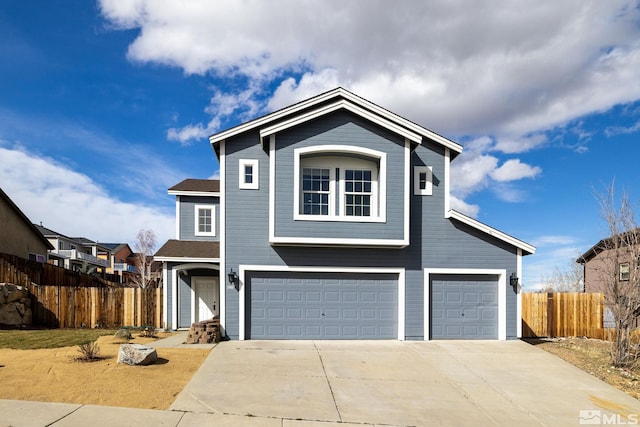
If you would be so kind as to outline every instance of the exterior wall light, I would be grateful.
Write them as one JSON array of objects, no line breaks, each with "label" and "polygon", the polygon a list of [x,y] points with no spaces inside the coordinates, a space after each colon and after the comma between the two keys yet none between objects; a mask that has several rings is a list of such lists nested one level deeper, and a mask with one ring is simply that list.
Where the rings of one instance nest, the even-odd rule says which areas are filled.
[{"label": "exterior wall light", "polygon": [[513,272],[510,277],[510,284],[513,288],[516,293],[519,292],[520,288],[519,279],[516,274],[517,273]]},{"label": "exterior wall light", "polygon": [[231,270],[228,274],[228,283],[237,289],[239,288],[239,278],[238,274],[231,269]]}]

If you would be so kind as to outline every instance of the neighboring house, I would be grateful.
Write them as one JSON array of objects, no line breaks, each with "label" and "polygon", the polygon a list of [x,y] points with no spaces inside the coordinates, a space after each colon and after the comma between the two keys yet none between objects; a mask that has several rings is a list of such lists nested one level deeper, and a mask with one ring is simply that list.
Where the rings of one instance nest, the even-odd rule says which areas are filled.
[{"label": "neighboring house", "polygon": [[210,141],[220,162],[220,181],[187,180],[168,191],[176,195],[177,237],[159,250],[156,259],[164,261],[166,326],[173,329],[189,326],[190,321],[218,313],[225,333],[230,339],[507,339],[521,336],[521,302],[518,279],[522,274],[522,257],[536,252],[534,247],[450,208],[450,163],[462,152],[462,146],[345,90],[338,88],[211,136]]},{"label": "neighboring house", "polygon": [[[70,270],[88,273],[93,271],[102,272],[110,266],[110,250],[99,243],[83,237],[69,237],[41,225],[34,225],[54,248],[48,252],[49,262],[53,264]],[[109,254],[105,259],[97,257],[99,252]]]},{"label": "neighboring house", "polygon": [[[630,254],[626,255],[623,247],[624,243],[619,244],[622,250],[620,255],[616,258],[616,248],[611,236],[599,241],[593,246],[579,257],[576,262],[583,265],[584,271],[584,292],[597,292],[604,293],[606,288],[604,279],[604,275],[609,274],[615,274],[620,282],[629,281],[632,269],[640,265],[640,259],[632,260]],[[636,230],[636,234],[629,233],[627,236],[637,236],[640,230]],[[640,239],[632,237],[630,238],[635,241]],[[628,239],[622,239],[623,242]]]},{"label": "neighboring house", "polygon": [[49,242],[18,207],[0,187],[0,253],[4,253],[16,256],[22,258],[42,262],[46,262],[47,258],[47,251],[53,248]]},{"label": "neighboring house", "polygon": [[101,247],[108,249],[106,250],[98,248],[98,258],[109,260],[110,265],[105,272],[119,277],[121,283],[126,283],[133,277],[137,275],[137,270],[135,264],[135,254],[127,243],[100,243]]}]

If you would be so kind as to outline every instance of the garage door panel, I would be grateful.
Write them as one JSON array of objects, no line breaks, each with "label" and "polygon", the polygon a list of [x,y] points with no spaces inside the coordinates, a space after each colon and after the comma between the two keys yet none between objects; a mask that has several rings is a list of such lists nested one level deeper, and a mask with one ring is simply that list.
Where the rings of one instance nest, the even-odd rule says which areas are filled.
[{"label": "garage door panel", "polygon": [[252,273],[248,278],[246,284],[249,297],[246,303],[249,307],[246,323],[246,337],[256,339],[396,339],[398,331],[398,283],[396,274],[306,273]]},{"label": "garage door panel", "polygon": [[431,276],[430,291],[431,318],[430,325],[431,339],[498,339],[498,280],[496,275],[453,275],[439,274]]}]

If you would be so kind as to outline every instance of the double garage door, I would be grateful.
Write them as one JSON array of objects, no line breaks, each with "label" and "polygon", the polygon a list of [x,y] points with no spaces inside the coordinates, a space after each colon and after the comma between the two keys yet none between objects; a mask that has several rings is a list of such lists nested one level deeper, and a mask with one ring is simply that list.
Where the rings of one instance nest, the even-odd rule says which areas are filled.
[{"label": "double garage door", "polygon": [[[246,282],[248,296],[245,307],[245,337],[249,339],[398,339],[398,276],[394,274],[252,272]],[[498,339],[498,277],[494,275],[472,275],[432,274],[429,282],[430,331],[426,331],[431,339]]]},{"label": "double garage door", "polygon": [[431,332],[431,339],[498,339],[498,277],[493,275],[432,275],[430,280]]},{"label": "double garage door", "polygon": [[251,296],[246,303],[246,337],[250,339],[398,339],[398,276],[394,274],[330,273],[310,273],[254,272],[249,276],[247,293]]}]

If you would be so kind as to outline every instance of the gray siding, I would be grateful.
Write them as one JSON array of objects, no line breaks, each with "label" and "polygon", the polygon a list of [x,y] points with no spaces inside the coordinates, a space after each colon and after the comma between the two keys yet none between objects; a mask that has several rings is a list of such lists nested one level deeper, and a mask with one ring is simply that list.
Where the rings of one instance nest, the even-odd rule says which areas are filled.
[{"label": "gray siding", "polygon": [[[226,195],[226,274],[231,267],[237,272],[239,264],[290,266],[401,267],[406,269],[406,302],[405,335],[407,339],[424,339],[424,303],[424,268],[460,268],[507,269],[507,277],[516,270],[516,248],[458,222],[444,218],[444,148],[434,143],[426,142],[411,155],[411,165],[427,165],[433,167],[433,196],[411,196],[410,246],[402,249],[342,247],[336,248],[271,246],[268,241],[269,177],[269,156],[262,148],[257,131],[239,135],[225,143],[226,158],[224,183]],[[259,159],[260,190],[238,190],[238,159]],[[226,332],[231,339],[239,337],[238,291],[226,289]],[[507,338],[516,337],[516,295],[512,288],[507,286]],[[277,197],[288,197],[292,190],[280,195],[280,190],[293,178],[278,171],[277,175],[279,190]],[[357,236],[359,232],[351,231],[353,224],[332,223],[323,230],[339,227],[350,229],[348,236]],[[397,141],[386,141],[387,151],[402,147]],[[389,166],[388,179],[403,175]],[[276,144],[278,148],[282,141],[280,134]],[[350,129],[354,122],[342,125]],[[387,235],[397,238],[394,230]],[[286,210],[292,213],[291,202]],[[394,214],[387,212],[391,222]],[[287,222],[281,217],[281,225]]]},{"label": "gray siding", "polygon": [[[276,182],[275,237],[349,238],[404,239],[404,178],[402,172],[405,166],[404,139],[372,125],[349,113],[337,112],[320,118],[305,126],[294,127],[276,135]],[[387,154],[386,223],[376,223],[305,221],[294,221],[294,182],[297,178],[297,174],[294,170],[294,149],[319,145],[343,145],[373,149]]]},{"label": "gray siding", "polygon": [[[218,241],[220,232],[219,227],[220,212],[219,199],[218,197],[207,197],[185,196],[180,196],[180,206],[179,210],[180,220],[180,240],[193,240]],[[215,207],[215,236],[195,236],[195,205],[211,205]]]}]

